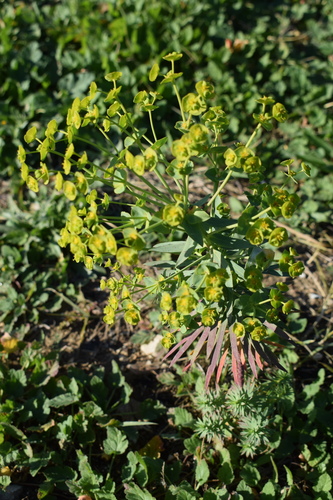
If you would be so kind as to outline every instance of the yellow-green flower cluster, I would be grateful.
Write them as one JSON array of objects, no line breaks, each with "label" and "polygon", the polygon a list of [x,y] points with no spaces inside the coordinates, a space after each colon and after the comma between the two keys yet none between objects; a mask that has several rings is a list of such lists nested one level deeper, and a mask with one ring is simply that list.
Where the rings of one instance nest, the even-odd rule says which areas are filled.
[{"label": "yellow-green flower cluster", "polygon": [[216,309],[212,308],[205,308],[201,314],[201,321],[203,325],[208,326],[212,326],[216,323],[218,315],[218,313]]},{"label": "yellow-green flower cluster", "polygon": [[224,153],[224,157],[227,168],[241,168],[245,172],[249,174],[259,173],[264,170],[260,158],[256,156],[252,150],[244,145],[239,145],[236,149],[228,148]]},{"label": "yellow-green flower cluster", "polygon": [[[179,140],[175,140],[172,145],[172,154],[176,157],[177,161],[184,162],[190,159],[190,157],[197,156],[201,154],[208,149],[209,143],[209,131],[207,127],[202,124],[198,123],[191,126],[188,132],[184,134]],[[177,164],[175,162],[173,167],[177,168]]]},{"label": "yellow-green flower cluster", "polygon": [[126,150],[125,157],[125,163],[128,168],[134,172],[139,176],[143,176],[146,171],[150,171],[154,170],[158,162],[158,157],[156,151],[149,147],[141,154],[135,156],[128,150]]},{"label": "yellow-green flower cluster", "polygon": [[257,220],[248,230],[246,234],[246,238],[248,239],[251,244],[259,246],[265,241],[263,240],[269,237],[275,227],[273,221],[268,217],[264,217]]},{"label": "yellow-green flower cluster", "polygon": [[252,339],[257,341],[261,341],[267,337],[268,335],[268,331],[266,327],[260,322],[260,320],[254,317],[248,317],[243,320],[243,322],[244,326],[247,333],[249,333]]},{"label": "yellow-green flower cluster", "polygon": [[263,276],[262,271],[257,267],[253,265],[246,268],[245,271],[244,275],[245,279],[245,285],[250,291],[255,292],[261,289],[262,288],[262,284]]},{"label": "yellow-green flower cluster", "polygon": [[287,219],[288,219],[293,215],[297,208],[300,202],[299,196],[295,193],[290,193],[284,189],[275,187],[268,195],[266,193],[267,201],[273,213],[276,217],[282,216]]},{"label": "yellow-green flower cluster", "polygon": [[197,304],[197,301],[194,296],[189,293],[183,293],[183,294],[177,297],[176,300],[176,308],[177,312],[183,315],[187,315],[193,312]]},{"label": "yellow-green flower cluster", "polygon": [[172,227],[176,227],[180,225],[181,225],[185,216],[185,212],[184,210],[180,205],[176,204],[168,204],[170,205],[166,205],[163,209],[162,216],[162,220],[167,224]]},{"label": "yellow-green flower cluster", "polygon": [[226,282],[229,278],[229,273],[224,269],[216,269],[208,274],[205,279],[204,297],[209,304],[213,303],[218,302],[223,298],[224,294],[224,286]]},{"label": "yellow-green flower cluster", "polygon": [[202,118],[207,128],[208,128],[216,133],[222,133],[226,131],[229,125],[229,120],[226,114],[223,110],[221,106],[216,106],[214,107],[210,107],[206,113],[204,114]]},{"label": "yellow-green flower cluster", "polygon": [[283,273],[287,273],[293,278],[299,276],[303,273],[305,268],[304,264],[300,261],[295,261],[295,256],[297,256],[297,252],[293,249],[289,247],[289,250],[284,250],[279,261],[279,267]]},{"label": "yellow-green flower cluster", "polygon": [[101,290],[109,290],[110,294],[109,295],[108,302],[104,309],[104,321],[110,325],[114,324],[117,312],[123,312],[123,317],[126,322],[131,325],[137,325],[141,318],[139,307],[133,298],[133,294],[136,292],[135,283],[142,280],[142,270],[136,267],[135,272],[137,279],[131,280],[130,285],[130,289],[127,285],[130,277],[125,275],[119,279],[112,277],[108,279],[103,278],[100,282],[100,286]]}]

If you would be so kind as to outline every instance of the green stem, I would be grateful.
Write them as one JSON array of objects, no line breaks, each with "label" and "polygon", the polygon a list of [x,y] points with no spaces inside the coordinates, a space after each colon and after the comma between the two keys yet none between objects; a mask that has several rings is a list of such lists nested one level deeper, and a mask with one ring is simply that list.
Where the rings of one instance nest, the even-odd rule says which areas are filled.
[{"label": "green stem", "polygon": [[271,207],[267,207],[267,208],[263,210],[257,214],[252,217],[251,220],[254,220],[260,217],[262,216],[260,215],[262,215],[270,211],[271,211]]},{"label": "green stem", "polygon": [[258,305],[261,305],[271,302],[271,299],[266,299],[266,300],[259,302]]},{"label": "green stem", "polygon": [[154,172],[157,177],[158,177],[160,181],[167,190],[172,197],[173,198],[175,193],[170,187],[167,183],[165,179],[164,179],[162,175],[158,170],[156,167],[153,172]]},{"label": "green stem", "polygon": [[173,82],[172,84],[177,97],[177,98],[179,105],[180,110],[182,117],[182,121],[184,122],[186,121],[183,109],[182,104],[181,98],[177,87],[175,83]]},{"label": "green stem", "polygon": [[75,139],[88,144],[97,149],[98,149],[103,152],[109,155],[110,155],[110,151],[108,149],[104,148],[89,140],[81,137],[79,136],[75,136]]},{"label": "green stem", "polygon": [[262,126],[261,123],[258,123],[254,131],[247,142],[245,146],[246,148],[250,146],[251,143],[261,127]]},{"label": "green stem", "polygon": [[184,200],[184,208],[186,212],[188,205],[189,185],[189,175],[184,175],[183,178],[183,184],[184,190],[183,188]]},{"label": "green stem", "polygon": [[119,153],[119,152],[116,146],[110,138],[100,126],[97,126],[97,128],[99,131],[109,143],[110,143],[117,153],[118,155]]},{"label": "green stem", "polygon": [[163,220],[159,221],[139,231],[138,234],[142,234],[146,233],[148,229],[150,230],[161,225],[162,223],[163,225],[163,221],[161,221]]},{"label": "green stem", "polygon": [[173,179],[178,188],[181,194],[182,190],[183,191],[182,187],[179,182],[178,179],[174,178]]},{"label": "green stem", "polygon": [[[261,127],[262,127],[262,124],[260,123],[258,123],[254,131],[248,140],[245,146],[246,148],[250,146],[251,143]],[[263,115],[265,113],[266,105],[264,104],[262,104],[263,108],[262,111]]]},{"label": "green stem", "polygon": [[83,310],[78,306],[71,300],[66,296],[60,292],[59,292],[53,288],[49,287],[44,290],[46,291],[50,291],[62,298],[65,302],[66,302],[74,309],[81,313],[84,318],[89,319],[90,315]]},{"label": "green stem", "polygon": [[201,261],[205,258],[206,258],[206,255],[202,255],[197,259],[192,262],[180,270],[175,273],[164,280],[165,281],[167,282],[177,276],[184,271],[192,267]]},{"label": "green stem", "polygon": [[208,207],[214,202],[216,198],[220,193],[225,186],[229,180],[233,172],[234,171],[230,170],[225,178],[213,196],[207,204],[207,208]]},{"label": "green stem", "polygon": [[157,137],[155,131],[152,115],[152,112],[150,111],[148,111],[149,117],[151,128],[155,142],[157,142]]}]

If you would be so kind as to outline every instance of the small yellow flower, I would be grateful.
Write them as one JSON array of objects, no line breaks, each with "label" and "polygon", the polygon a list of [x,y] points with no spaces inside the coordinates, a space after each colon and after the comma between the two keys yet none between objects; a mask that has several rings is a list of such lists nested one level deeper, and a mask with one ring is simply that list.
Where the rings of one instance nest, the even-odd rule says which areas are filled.
[{"label": "small yellow flower", "polygon": [[237,337],[241,337],[244,336],[245,332],[245,328],[243,324],[239,322],[235,322],[232,327],[233,332],[234,332]]},{"label": "small yellow flower", "polygon": [[165,222],[172,227],[176,227],[180,225],[182,222],[185,216],[185,212],[180,206],[171,204],[166,206],[165,206],[162,213],[162,218],[164,222]]},{"label": "small yellow flower", "polygon": [[171,295],[167,292],[164,292],[162,295],[160,303],[160,307],[162,310],[169,311],[172,307],[172,299]]},{"label": "small yellow flower", "polygon": [[124,317],[125,321],[131,325],[135,326],[136,325],[138,324],[141,318],[140,315],[139,311],[135,309],[130,309],[125,312]]},{"label": "small yellow flower", "polygon": [[137,263],[138,259],[138,253],[135,249],[131,248],[123,247],[119,249],[118,250],[116,254],[117,261],[122,265],[129,266],[135,265]]},{"label": "small yellow flower", "polygon": [[184,295],[186,296],[181,296],[176,299],[176,304],[177,312],[178,312],[185,315],[189,314],[193,311],[196,306],[197,302],[195,298],[193,296],[189,295]]}]

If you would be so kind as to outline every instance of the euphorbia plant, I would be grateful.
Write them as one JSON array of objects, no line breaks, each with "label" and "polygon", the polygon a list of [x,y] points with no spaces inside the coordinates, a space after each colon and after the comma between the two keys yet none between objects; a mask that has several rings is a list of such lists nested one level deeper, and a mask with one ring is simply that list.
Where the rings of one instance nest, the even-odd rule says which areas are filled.
[{"label": "euphorbia plant", "polygon": [[[287,338],[281,327],[280,313],[289,313],[294,303],[283,296],[289,287],[279,277],[285,276],[294,277],[302,273],[304,264],[296,260],[296,252],[290,248],[277,253],[278,247],[287,245],[288,232],[273,221],[279,217],[290,218],[300,202],[298,195],[283,187],[274,187],[265,180],[265,166],[255,150],[254,141],[262,131],[271,131],[275,122],[285,122],[287,113],[283,105],[268,96],[258,99],[259,113],[253,115],[256,125],[247,142],[228,147],[223,145],[223,134],[228,128],[229,118],[220,106],[209,106],[208,102],[215,97],[211,82],[201,81],[195,85],[196,91],[180,97],[176,81],[182,74],[175,72],[175,62],[183,56],[174,52],[163,58],[171,63],[171,69],[162,79],[160,89],[169,84],[173,86],[179,109],[179,119],[176,123],[174,138],[157,137],[154,120],[162,94],[151,91],[140,91],[134,99],[135,107],[130,113],[121,100],[120,71],[105,76],[111,87],[108,92],[99,91],[96,82],[91,83],[88,95],[82,99],[76,98],[67,114],[67,130],[58,130],[56,120],[50,121],[43,139],[38,138],[36,128],[32,128],[24,135],[27,143],[39,142],[34,154],[40,155],[40,169],[32,170],[26,162],[27,152],[20,146],[18,156],[22,166],[22,176],[31,190],[38,191],[39,182],[47,184],[52,177],[55,187],[72,202],[68,217],[58,243],[64,247],[69,245],[76,262],[83,262],[89,270],[96,264],[105,266],[110,276],[101,280],[101,288],[109,290],[110,296],[104,311],[104,321],[112,326],[119,313],[131,326],[140,322],[140,307],[143,301],[150,300],[160,309],[164,332],[163,345],[168,348],[175,344],[168,355],[175,353],[172,363],[176,362],[195,341],[188,366],[194,362],[205,345],[208,362],[206,386],[215,370],[217,384],[227,356],[231,352],[234,378],[240,384],[246,356],[255,376],[263,360],[279,365],[268,346],[270,329]],[[245,178],[248,202],[239,218],[233,220],[225,195],[228,191],[228,184],[235,176]],[[202,197],[189,189],[191,179],[199,174],[210,185],[210,193]],[[97,128],[105,142],[102,146],[88,137],[84,128]],[[295,178],[296,174],[291,168],[292,160],[281,162],[288,177]],[[264,274],[277,276],[277,284],[264,288]],[[81,146],[85,144],[102,154],[91,159]],[[112,215],[109,208],[113,203],[128,207],[125,211]],[[150,82],[155,81],[161,71],[156,63],[149,73]],[[139,123],[145,113],[149,119],[150,132],[141,129]],[[308,167],[302,163],[300,171],[308,175]],[[61,166],[56,165],[53,154],[61,158]]]}]

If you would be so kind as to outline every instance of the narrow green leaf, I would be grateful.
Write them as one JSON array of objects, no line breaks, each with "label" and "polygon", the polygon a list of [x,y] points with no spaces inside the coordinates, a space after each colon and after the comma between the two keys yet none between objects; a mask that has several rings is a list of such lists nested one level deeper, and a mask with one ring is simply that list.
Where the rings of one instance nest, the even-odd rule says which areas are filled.
[{"label": "narrow green leaf", "polygon": [[247,241],[242,239],[233,238],[225,236],[221,234],[216,234],[212,233],[214,234],[209,235],[209,241],[213,244],[219,247],[225,249],[236,250],[250,248],[253,246]]},{"label": "narrow green leaf", "polygon": [[286,472],[286,478],[288,486],[292,486],[294,482],[293,479],[293,475],[289,468],[285,465],[283,465],[284,468]]},{"label": "narrow green leaf", "polygon": [[164,253],[181,253],[184,247],[184,241],[178,241],[174,242],[169,242],[159,243],[155,245],[152,247],[152,251]]},{"label": "narrow green leaf", "polygon": [[187,239],[185,242],[181,242],[183,243],[183,247],[181,252],[177,260],[176,265],[177,267],[184,262],[187,258],[191,257],[191,256],[197,247],[198,246],[190,236],[189,235]]}]

